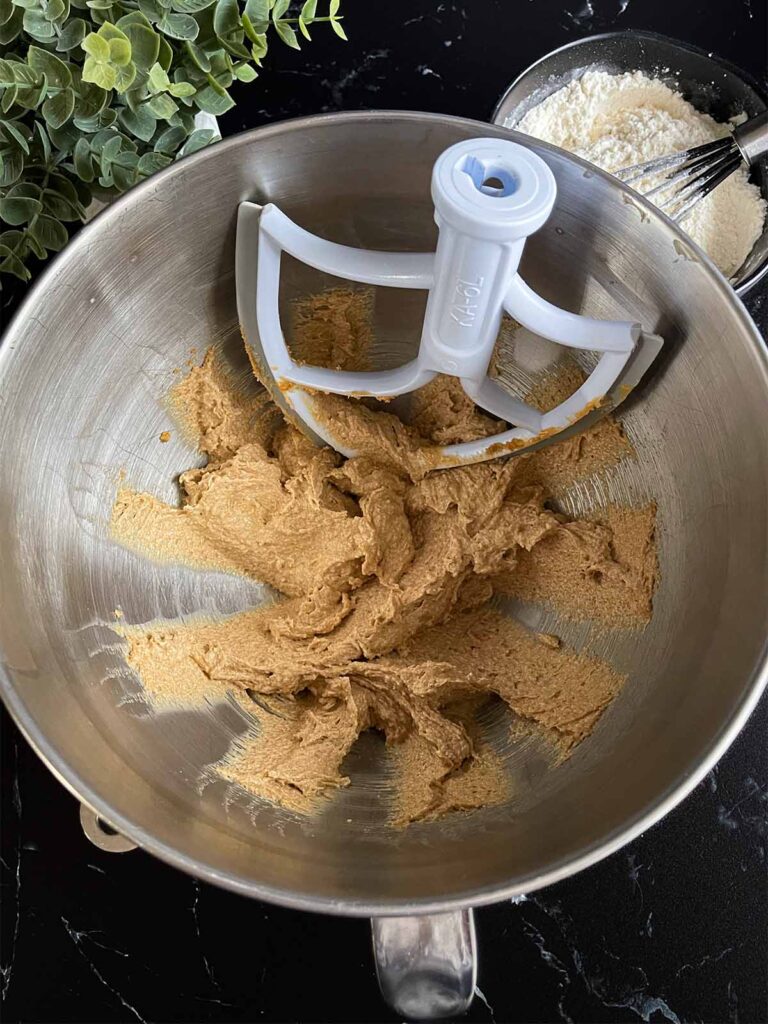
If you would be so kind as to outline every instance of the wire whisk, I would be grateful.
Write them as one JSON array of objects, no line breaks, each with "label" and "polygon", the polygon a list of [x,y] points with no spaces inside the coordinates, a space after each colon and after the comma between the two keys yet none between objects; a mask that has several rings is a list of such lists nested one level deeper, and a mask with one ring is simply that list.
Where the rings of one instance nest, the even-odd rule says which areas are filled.
[{"label": "wire whisk", "polygon": [[681,223],[701,200],[715,189],[744,163],[751,166],[768,152],[768,110],[734,129],[731,134],[715,141],[613,172],[623,183],[630,184],[649,178],[656,183],[642,193],[652,200],[655,205],[675,220]]}]

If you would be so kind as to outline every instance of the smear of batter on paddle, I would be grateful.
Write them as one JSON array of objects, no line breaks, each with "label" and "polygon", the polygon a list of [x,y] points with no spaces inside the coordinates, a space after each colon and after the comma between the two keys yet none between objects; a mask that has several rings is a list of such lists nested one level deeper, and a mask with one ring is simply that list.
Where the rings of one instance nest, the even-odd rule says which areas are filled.
[{"label": "smear of batter on paddle", "polygon": [[[416,394],[409,423],[360,401],[322,396],[329,415],[341,418],[361,455],[348,461],[329,449],[319,449],[282,419],[261,388],[239,389],[212,350],[177,388],[172,401],[209,461],[180,475],[178,507],[122,486],[114,506],[111,525],[115,539],[156,559],[240,574],[270,584],[283,597],[270,606],[219,620],[126,627],[127,660],[140,676],[147,694],[158,706],[199,701],[234,690],[248,702],[261,727],[258,737],[237,744],[216,770],[251,793],[306,813],[348,781],[342,761],[362,731],[378,729],[395,755],[400,781],[392,801],[392,823],[400,825],[506,800],[510,794],[503,763],[483,740],[474,718],[478,704],[494,695],[508,705],[517,721],[551,740],[562,758],[587,736],[624,681],[610,665],[531,632],[490,605],[494,593],[552,604],[570,616],[595,618],[607,625],[642,625],[649,619],[656,572],[654,509],[603,509],[586,519],[571,521],[548,504],[552,493],[632,453],[619,425],[608,418],[584,436],[536,454],[432,472],[431,446],[495,433],[499,425],[472,405],[455,379],[439,378]],[[350,369],[370,342],[370,294],[344,290],[305,300],[297,311],[302,358]]]}]

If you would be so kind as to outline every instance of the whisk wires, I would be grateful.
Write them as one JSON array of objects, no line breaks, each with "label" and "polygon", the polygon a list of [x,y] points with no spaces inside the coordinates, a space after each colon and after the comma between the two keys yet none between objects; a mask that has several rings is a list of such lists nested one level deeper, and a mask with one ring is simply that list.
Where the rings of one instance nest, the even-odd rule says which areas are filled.
[{"label": "whisk wires", "polygon": [[737,169],[742,161],[741,153],[731,136],[709,143],[619,170],[614,175],[628,185],[649,178],[656,179],[661,175],[661,181],[643,192],[647,198],[655,197],[654,204],[679,222],[689,214],[698,202],[711,192]]}]

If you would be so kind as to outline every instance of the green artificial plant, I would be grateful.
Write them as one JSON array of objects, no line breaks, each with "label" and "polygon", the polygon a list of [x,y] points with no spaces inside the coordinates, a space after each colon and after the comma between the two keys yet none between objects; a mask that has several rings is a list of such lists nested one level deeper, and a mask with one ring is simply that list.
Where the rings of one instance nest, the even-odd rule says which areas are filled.
[{"label": "green artificial plant", "polygon": [[326,15],[317,15],[317,0],[307,0],[292,17],[288,0],[103,0],[0,0],[0,247],[0,274],[8,273],[26,281],[30,276],[28,261],[60,250],[68,241],[70,225],[82,220],[93,197],[122,192],[177,159],[204,147],[219,137],[213,128],[195,128],[197,112],[218,116],[235,106],[228,89],[235,81],[252,82],[256,77],[273,31],[288,46],[299,49],[299,37],[310,39],[309,26],[326,21],[340,38],[346,38],[339,17],[340,0],[330,0]]}]

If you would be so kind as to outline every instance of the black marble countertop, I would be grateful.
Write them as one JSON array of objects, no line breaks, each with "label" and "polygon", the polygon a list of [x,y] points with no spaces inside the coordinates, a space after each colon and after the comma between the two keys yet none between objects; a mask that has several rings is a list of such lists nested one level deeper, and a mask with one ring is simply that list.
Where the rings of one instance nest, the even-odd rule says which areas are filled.
[{"label": "black marble countertop", "polygon": [[[2,944],[0,970],[4,1022],[395,1021],[377,994],[367,922],[312,916],[253,902],[195,881],[139,851],[122,855],[101,853],[87,841],[78,822],[78,805],[38,760],[2,711]],[[532,896],[478,911],[479,993],[466,1020],[506,1022],[688,1022],[758,1024],[768,1021],[768,744],[768,703],[764,700],[730,751],[684,804],[648,833],[595,867]],[[766,4],[756,0],[344,0],[348,45],[317,26],[314,43],[299,55],[275,43],[259,81],[240,90],[238,106],[223,120],[225,134],[288,117],[341,109],[377,108],[422,109],[486,120],[504,87],[529,63],[556,46],[595,32],[627,28],[655,30],[696,44],[745,68],[766,85]],[[765,335],[768,319],[766,286],[746,302]]]}]

